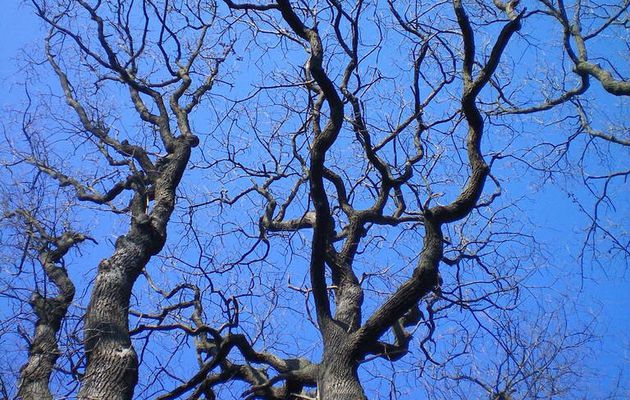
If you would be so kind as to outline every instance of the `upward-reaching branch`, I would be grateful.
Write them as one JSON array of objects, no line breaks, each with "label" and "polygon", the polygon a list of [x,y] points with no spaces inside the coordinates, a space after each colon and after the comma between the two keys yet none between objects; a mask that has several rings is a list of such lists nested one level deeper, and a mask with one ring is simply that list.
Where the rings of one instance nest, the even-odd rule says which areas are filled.
[{"label": "upward-reaching branch", "polygon": [[324,52],[321,40],[316,29],[306,27],[296,14],[288,0],[278,0],[277,4],[284,19],[296,34],[310,43],[310,56],[307,65],[307,70],[317,83],[330,109],[330,116],[325,126],[315,137],[310,151],[311,155],[309,177],[312,200],[316,215],[313,233],[312,250],[310,266],[311,281],[318,319],[319,323],[325,326],[329,323],[331,316],[330,306],[326,286],[325,271],[326,253],[330,243],[331,233],[333,229],[328,197],[324,187],[325,165],[326,153],[335,141],[343,123],[343,104],[333,83],[326,73],[323,67]]},{"label": "upward-reaching branch", "polygon": [[471,174],[466,184],[458,196],[451,204],[444,206],[436,206],[425,211],[424,220],[425,235],[419,260],[412,277],[399,287],[381,307],[377,309],[356,334],[356,341],[359,351],[363,354],[415,304],[439,283],[438,268],[443,252],[442,225],[463,218],[471,212],[480,198],[489,169],[483,158],[480,146],[484,128],[483,119],[476,105],[476,97],[489,81],[512,34],[520,28],[521,13],[505,25],[493,47],[490,57],[476,79],[473,75],[473,66],[475,62],[475,47],[474,32],[461,0],[453,0],[453,5],[463,37],[464,55],[462,73],[464,84],[461,100],[462,110],[468,124],[468,131],[466,145]]},{"label": "upward-reaching branch", "polygon": [[27,234],[38,248],[38,260],[46,276],[55,287],[57,295],[53,297],[34,291],[30,300],[30,304],[37,318],[35,325],[34,337],[30,343],[27,360],[20,370],[20,376],[18,397],[24,400],[53,399],[49,384],[50,378],[57,360],[60,355],[57,339],[61,325],[73,300],[75,293],[75,287],[70,279],[62,261],[70,249],[88,238],[82,234],[68,231],[59,236],[51,236],[37,219],[30,213],[24,210],[18,210],[12,215],[24,220]]}]

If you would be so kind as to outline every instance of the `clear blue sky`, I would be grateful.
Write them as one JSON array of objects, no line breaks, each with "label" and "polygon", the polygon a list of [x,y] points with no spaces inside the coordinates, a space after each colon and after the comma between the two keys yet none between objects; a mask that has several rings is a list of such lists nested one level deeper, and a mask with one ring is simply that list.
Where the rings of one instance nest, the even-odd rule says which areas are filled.
[{"label": "clear blue sky", "polygon": [[[601,372],[601,382],[592,382],[600,387],[594,388],[594,393],[605,392],[607,388],[615,383],[617,370],[624,369],[623,381],[630,383],[630,272],[624,270],[622,263],[617,264],[613,261],[604,268],[596,267],[588,269],[588,279],[582,279],[575,255],[580,243],[584,222],[575,206],[561,190],[550,185],[535,193],[535,198],[525,200],[521,205],[526,213],[530,207],[531,212],[530,218],[536,224],[549,227],[538,240],[545,243],[561,262],[557,269],[565,276],[559,285],[564,285],[580,305],[580,310],[598,315],[596,333],[601,336],[601,349],[592,354],[590,367]],[[19,83],[22,78],[18,60],[24,59],[21,52],[41,40],[44,34],[29,7],[18,7],[19,1],[9,0],[3,3],[3,15],[0,19],[0,82],[4,89],[0,94],[0,106],[5,107],[14,105],[24,101],[24,93]],[[626,221],[626,226],[630,230],[630,205],[622,203],[616,215]],[[630,399],[630,384],[626,382],[626,393]],[[540,206],[554,203],[554,207]],[[625,195],[630,195],[626,184]],[[527,196],[525,187],[522,194]]]}]

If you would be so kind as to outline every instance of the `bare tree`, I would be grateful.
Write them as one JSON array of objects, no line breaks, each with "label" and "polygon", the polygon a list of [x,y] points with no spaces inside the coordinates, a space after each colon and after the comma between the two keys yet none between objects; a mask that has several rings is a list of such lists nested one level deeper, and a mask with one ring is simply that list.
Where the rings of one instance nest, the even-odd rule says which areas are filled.
[{"label": "bare tree", "polygon": [[[77,216],[101,215],[102,229],[116,237],[91,279],[88,298],[77,300],[84,335],[64,379],[81,383],[72,394],[81,399],[181,398],[340,399],[399,396],[399,384],[383,370],[406,364],[414,377],[427,380],[431,399],[478,390],[493,399],[556,397],[577,368],[564,358],[591,338],[579,327],[560,329],[553,320],[535,321],[527,328],[514,315],[532,310],[532,300],[522,295],[533,273],[540,272],[539,243],[515,205],[501,200],[511,173],[506,161],[554,180],[569,173],[565,166],[581,166],[577,175],[596,198],[587,238],[599,254],[598,234],[609,237],[616,255],[630,255],[624,232],[607,227],[601,215],[618,179],[627,175],[627,162],[620,159],[588,172],[598,162],[588,153],[595,148],[608,160],[627,149],[628,139],[623,121],[608,120],[609,133],[589,114],[601,96],[628,96],[627,80],[615,53],[602,65],[592,46],[627,24],[629,3],[540,1],[524,6],[517,1],[383,2],[250,2],[182,0],[100,1],[31,1],[35,11],[49,30],[45,43],[46,62],[61,86],[61,100],[47,95],[34,120],[23,120],[21,137],[7,137],[7,168],[52,180],[78,200]],[[70,233],[51,235],[27,217],[43,244],[42,265],[49,276],[67,250],[87,236]],[[502,348],[493,376],[477,376],[469,357],[484,345]],[[53,342],[72,299],[68,285],[53,279],[65,305],[49,334]],[[528,134],[549,116],[548,124],[558,124],[559,139]],[[536,69],[537,58],[552,54],[557,65]],[[56,351],[48,350],[47,375],[54,369]],[[591,93],[590,80],[597,80],[607,93]],[[586,149],[580,156],[569,151],[579,143]],[[56,101],[72,114],[55,112]],[[384,390],[372,381],[391,382]],[[544,34],[546,30],[559,32],[557,39]],[[47,376],[39,385],[48,393]],[[24,382],[19,396],[27,397]]]},{"label": "bare tree", "polygon": [[39,261],[47,278],[56,287],[57,295],[53,297],[34,291],[30,300],[30,304],[37,318],[35,330],[29,349],[28,361],[21,369],[21,374],[18,397],[25,399],[53,399],[49,386],[49,379],[59,355],[59,350],[56,337],[75,294],[75,288],[67,273],[62,261],[67,252],[74,246],[82,242],[87,238],[83,235],[75,232],[65,232],[60,236],[52,237],[39,222],[29,212],[22,210],[18,210],[12,215],[6,215],[10,218],[18,216],[25,220],[26,231],[37,249]]},{"label": "bare tree", "polygon": [[[138,359],[129,337],[128,312],[133,285],[149,260],[162,249],[166,240],[168,222],[175,206],[176,190],[188,163],[191,150],[200,143],[191,130],[188,116],[211,88],[226,51],[222,49],[217,53],[207,50],[209,33],[214,17],[213,7],[198,4],[196,8],[165,9],[152,2],[144,2],[140,7],[113,2],[92,4],[80,2],[32,2],[37,14],[50,28],[45,50],[48,63],[58,78],[65,101],[76,116],[71,123],[76,129],[71,138],[93,146],[101,158],[91,179],[69,175],[56,165],[48,154],[22,153],[16,148],[15,154],[38,171],[58,180],[60,186],[73,188],[79,201],[90,202],[129,216],[129,231],[117,238],[113,254],[100,262],[84,318],[84,345],[87,359],[79,398],[131,398],[138,378]],[[125,90],[138,119],[150,133],[135,144],[133,137],[121,138],[108,110],[103,110],[73,80],[79,80],[84,67],[93,73],[96,99],[108,84]],[[152,57],[158,57],[165,68],[154,72]],[[75,29],[74,22],[89,21],[89,25],[82,25]],[[192,35],[179,38],[187,30]],[[113,202],[122,200],[121,208]]]}]

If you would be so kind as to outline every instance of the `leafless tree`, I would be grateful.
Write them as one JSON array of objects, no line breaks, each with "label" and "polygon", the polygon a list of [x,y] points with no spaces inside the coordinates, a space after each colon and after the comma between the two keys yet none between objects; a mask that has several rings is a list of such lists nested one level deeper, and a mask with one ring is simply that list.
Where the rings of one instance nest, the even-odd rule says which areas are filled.
[{"label": "leafless tree", "polygon": [[[100,262],[84,318],[84,350],[87,358],[79,398],[131,398],[138,378],[138,359],[129,337],[128,312],[133,285],[151,257],[160,252],[166,240],[167,226],[175,205],[176,190],[188,163],[191,150],[199,144],[199,138],[192,133],[188,116],[212,87],[219,67],[230,46],[207,49],[210,40],[218,40],[219,34],[211,39],[209,32],[213,25],[214,9],[211,4],[177,8],[146,2],[139,6],[133,4],[72,2],[33,2],[36,13],[50,28],[45,47],[46,60],[59,80],[65,102],[76,117],[67,120],[75,130],[70,138],[80,148],[89,147],[101,157],[92,170],[83,169],[84,174],[70,175],[47,154],[33,152],[29,131],[25,132],[30,151],[21,152],[17,146],[13,147],[17,158],[57,181],[60,186],[73,188],[79,201],[92,203],[128,215],[130,224],[126,233],[118,237],[112,254]],[[147,133],[139,137],[121,137],[111,112],[103,106],[101,95],[110,86],[125,90],[128,100]],[[77,85],[86,70],[94,77],[92,89]],[[165,67],[155,70],[156,60]]]},{"label": "leafless tree", "polygon": [[[582,347],[589,336],[579,326],[561,327],[552,319],[519,324],[518,313],[532,308],[532,298],[523,295],[533,273],[541,273],[539,243],[517,206],[501,198],[511,174],[535,171],[551,181],[569,175],[568,167],[579,166],[576,175],[595,198],[585,244],[599,258],[599,238],[606,237],[615,256],[628,257],[627,232],[608,225],[603,217],[621,178],[628,176],[628,162],[614,157],[627,151],[628,131],[623,119],[597,120],[590,114],[601,97],[626,100],[629,84],[619,55],[628,40],[600,56],[596,45],[627,26],[630,3],[539,1],[446,1],[428,4],[402,1],[251,2],[188,0],[99,1],[32,0],[32,7],[49,30],[45,42],[45,60],[61,88],[61,97],[40,92],[40,109],[22,121],[22,135],[7,136],[6,168],[56,184],[77,199],[76,216],[101,219],[89,236],[116,236],[89,282],[89,298],[75,300],[83,331],[82,344],[73,350],[64,379],[81,383],[70,395],[83,399],[179,398],[356,399],[399,396],[399,382],[382,372],[405,364],[415,378],[428,381],[430,399],[479,389],[492,399],[557,397],[576,370],[564,355]],[[22,213],[40,242],[41,265],[58,289],[65,307],[48,335],[53,342],[73,297],[51,273],[68,249],[87,237],[73,233],[49,234],[30,214]],[[501,347],[496,369],[479,376],[469,357],[492,345]],[[29,355],[37,351],[47,357],[46,374],[50,374],[57,358],[56,349],[39,350],[32,344]],[[530,133],[544,125],[558,125],[550,135]],[[550,54],[555,62],[538,69],[537,62]],[[44,373],[40,393],[51,393]],[[591,151],[611,162],[600,166]],[[36,306],[37,330],[45,322]],[[596,80],[606,93],[589,87]],[[19,396],[29,398],[23,382]]]},{"label": "leafless tree", "polygon": [[[29,349],[29,355],[28,360],[21,370],[18,396],[24,399],[53,399],[49,386],[50,376],[59,355],[59,350],[56,338],[66,314],[75,294],[75,288],[62,262],[65,255],[71,248],[87,239],[84,235],[74,232],[68,231],[57,237],[52,237],[45,229],[31,214],[24,210],[19,210],[14,213],[25,220],[26,230],[36,244],[39,261],[48,280],[54,284],[57,294],[53,297],[34,292],[29,302],[37,318],[35,330]],[[10,214],[6,217],[15,217]]]}]

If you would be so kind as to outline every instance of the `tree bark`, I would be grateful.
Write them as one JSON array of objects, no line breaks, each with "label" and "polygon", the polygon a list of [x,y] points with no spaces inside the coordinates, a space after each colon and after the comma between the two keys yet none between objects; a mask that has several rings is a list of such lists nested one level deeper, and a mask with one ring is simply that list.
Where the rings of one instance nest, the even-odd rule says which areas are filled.
[{"label": "tree bark", "polygon": [[87,357],[87,367],[79,395],[79,399],[131,399],[138,379],[138,364],[137,355],[131,343],[128,325],[128,310],[132,288],[134,283],[149,259],[146,246],[139,237],[129,237],[123,236],[118,239],[114,256],[100,263],[98,273],[85,318],[85,349]]},{"label": "tree bark", "polygon": [[[47,277],[56,287],[58,294],[53,298],[45,297],[34,291],[30,303],[37,318],[33,340],[29,348],[28,358],[20,371],[19,389],[17,398],[25,400],[52,400],[52,395],[49,388],[49,380],[55,364],[60,354],[57,342],[57,334],[72,302],[75,294],[75,288],[67,273],[66,269],[59,263],[72,246],[86,239],[83,235],[70,232],[56,238],[47,237],[39,238],[45,242],[39,252],[39,259]],[[42,231],[41,227],[29,214],[24,214],[32,225],[35,225],[36,229]],[[54,251],[48,248],[54,246]]]},{"label": "tree bark", "polygon": [[47,299],[35,293],[30,302],[38,318],[36,325],[34,338],[29,350],[28,360],[20,370],[20,378],[18,398],[25,400],[53,400],[49,387],[49,380],[55,364],[59,356],[59,352],[56,336],[69,303],[63,303],[54,299]]},{"label": "tree bark", "polygon": [[358,364],[355,354],[350,346],[345,344],[349,342],[343,338],[335,337],[345,333],[340,330],[324,347],[324,355],[319,367],[318,386],[318,400],[367,400],[357,374]]},{"label": "tree bark", "polygon": [[131,342],[128,320],[129,303],[134,283],[152,256],[160,252],[165,244],[167,224],[175,206],[175,193],[190,157],[191,148],[198,144],[198,139],[191,135],[185,135],[175,140],[163,166],[157,172],[153,187],[154,193],[153,209],[147,214],[147,196],[141,191],[137,192],[132,203],[132,220],[129,232],[117,239],[113,255],[99,264],[98,272],[85,318],[84,337],[87,365],[80,392],[78,398],[84,400],[106,399],[111,400],[131,400],[138,380],[138,358]]}]

